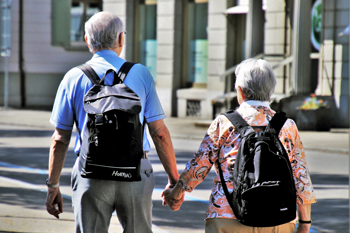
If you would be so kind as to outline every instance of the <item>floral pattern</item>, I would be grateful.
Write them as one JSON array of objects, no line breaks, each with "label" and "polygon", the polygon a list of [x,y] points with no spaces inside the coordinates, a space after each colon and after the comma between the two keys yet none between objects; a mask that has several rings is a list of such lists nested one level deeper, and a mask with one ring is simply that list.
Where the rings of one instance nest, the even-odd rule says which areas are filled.
[{"label": "floral pattern", "polygon": [[[216,161],[218,160],[223,171],[223,175],[230,193],[233,190],[232,173],[240,141],[239,134],[230,121],[225,116],[220,115],[211,124],[198,150],[187,164],[185,169],[180,176],[183,183],[183,189],[190,193],[197,185],[203,181],[211,169],[214,164],[217,176],[214,179],[214,187],[211,194],[206,215],[206,219],[211,218],[226,218],[235,219],[233,212],[229,205],[222,188],[219,175]],[[297,204],[308,204],[315,203],[316,199],[309,173],[304,150],[296,125],[293,120],[288,119],[284,125],[280,132],[279,137],[287,152],[291,163],[297,192]],[[271,110],[267,103],[258,101],[245,101],[237,110],[248,123],[253,126],[266,126],[272,118],[275,112]]]}]

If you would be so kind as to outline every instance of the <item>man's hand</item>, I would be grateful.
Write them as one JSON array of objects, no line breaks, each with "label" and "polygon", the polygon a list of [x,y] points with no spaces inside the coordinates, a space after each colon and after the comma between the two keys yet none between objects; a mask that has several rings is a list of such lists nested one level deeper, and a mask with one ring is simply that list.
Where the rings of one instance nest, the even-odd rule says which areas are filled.
[{"label": "man's hand", "polygon": [[[49,169],[48,178],[51,184],[58,184],[63,166],[65,161],[66,154],[68,149],[72,131],[70,130],[64,130],[57,128],[56,129],[51,139],[50,153],[49,158]],[[48,213],[55,216],[58,220],[59,214],[63,212],[63,201],[61,193],[59,187],[55,188],[48,188],[48,190],[46,202],[46,206]]]},{"label": "man's hand", "polygon": [[[60,215],[63,211],[63,200],[59,187],[57,188],[48,188],[48,190],[46,202],[46,208],[48,213],[54,216],[58,219],[59,219],[59,213]],[[57,204],[57,209],[56,207]]]},{"label": "man's hand", "polygon": [[170,208],[174,211],[175,211],[179,210],[184,200],[185,192],[183,188],[182,189],[183,184],[181,180],[180,180],[176,183],[175,187],[174,185],[170,185],[168,184],[163,192],[162,191],[161,197],[163,197],[163,206],[167,205],[168,204]]},{"label": "man's hand", "polygon": [[[176,184],[177,183],[173,184],[172,184],[169,182],[165,187],[165,188],[161,194],[161,197],[163,197],[163,194],[165,190],[174,188]],[[162,203],[163,206],[166,206],[168,204],[164,201],[166,200],[163,198]]]},{"label": "man's hand", "polygon": [[185,194],[183,193],[178,197],[179,195],[173,190],[175,189],[166,189],[162,192],[161,197],[163,197],[163,206],[167,205],[168,204],[170,208],[174,211],[175,211],[179,210],[181,206],[184,201]]}]

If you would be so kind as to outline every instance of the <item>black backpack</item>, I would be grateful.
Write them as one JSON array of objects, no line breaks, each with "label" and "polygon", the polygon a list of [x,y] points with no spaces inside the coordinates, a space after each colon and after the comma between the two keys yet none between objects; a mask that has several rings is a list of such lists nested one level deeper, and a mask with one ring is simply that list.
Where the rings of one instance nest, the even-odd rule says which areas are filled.
[{"label": "black backpack", "polygon": [[[84,96],[84,109],[88,115],[87,127],[83,133],[84,137],[79,155],[79,170],[82,177],[86,178],[110,180],[125,181],[141,181],[140,165],[143,154],[143,134],[144,128],[139,119],[139,114],[141,110],[141,101],[137,94],[123,83],[128,72],[135,63],[125,62],[119,70],[117,75],[113,69],[108,70],[101,80],[89,64],[84,64],[78,67],[86,74],[94,85]],[[113,86],[104,85],[104,80],[107,74],[113,72],[114,74]]]},{"label": "black backpack", "polygon": [[284,113],[276,113],[264,131],[257,132],[250,126],[246,122],[237,111],[230,111],[224,114],[232,123],[238,131],[241,137],[241,141],[234,166],[233,175],[233,193],[229,193],[223,177],[221,166],[218,161],[218,165],[221,182],[224,192],[236,218],[244,225],[256,227],[264,227],[275,226],[289,222],[296,218],[296,190],[291,165],[287,154],[283,146],[278,137],[280,131],[287,119]]}]

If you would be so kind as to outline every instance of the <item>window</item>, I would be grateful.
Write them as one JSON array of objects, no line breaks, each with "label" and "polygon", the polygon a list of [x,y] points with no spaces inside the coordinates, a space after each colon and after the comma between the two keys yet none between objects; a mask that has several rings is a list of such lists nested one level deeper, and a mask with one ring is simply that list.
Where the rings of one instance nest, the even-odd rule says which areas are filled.
[{"label": "window", "polygon": [[157,19],[157,8],[156,1],[145,1],[145,4],[140,4],[140,59],[140,63],[144,65],[148,68],[154,79],[156,82],[157,60]]},{"label": "window", "polygon": [[208,37],[207,33],[208,21],[208,3],[202,3],[206,1],[204,1],[197,0],[194,2],[190,2],[189,5],[188,35],[187,39],[189,43],[188,58],[189,63],[188,76],[188,81],[194,85],[192,86],[205,87],[207,82],[207,74],[208,52]]},{"label": "window", "polygon": [[201,110],[200,101],[196,100],[187,100],[187,103],[186,116],[196,117],[200,117],[201,115]]},{"label": "window", "polygon": [[70,38],[71,42],[84,42],[84,23],[92,16],[101,9],[101,1],[95,0],[73,0],[72,3],[70,11],[71,13],[71,23],[70,27],[71,29],[70,34]]},{"label": "window", "polygon": [[84,41],[84,25],[87,20],[93,15],[97,12],[102,10],[102,0],[52,0],[52,36],[51,40],[53,46],[61,46],[67,49],[81,49],[88,50]]}]

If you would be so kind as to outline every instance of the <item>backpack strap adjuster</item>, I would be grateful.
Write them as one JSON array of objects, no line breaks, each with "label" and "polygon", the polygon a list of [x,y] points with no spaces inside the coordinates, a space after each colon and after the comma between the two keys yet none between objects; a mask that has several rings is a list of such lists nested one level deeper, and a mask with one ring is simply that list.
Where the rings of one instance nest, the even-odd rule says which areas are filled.
[{"label": "backpack strap adjuster", "polygon": [[95,125],[96,127],[104,125],[103,124],[103,114],[96,114],[95,117]]}]

